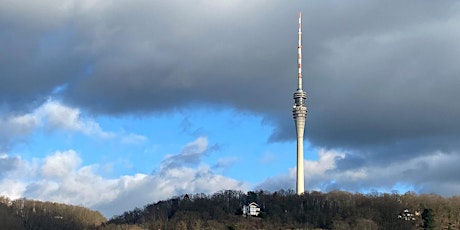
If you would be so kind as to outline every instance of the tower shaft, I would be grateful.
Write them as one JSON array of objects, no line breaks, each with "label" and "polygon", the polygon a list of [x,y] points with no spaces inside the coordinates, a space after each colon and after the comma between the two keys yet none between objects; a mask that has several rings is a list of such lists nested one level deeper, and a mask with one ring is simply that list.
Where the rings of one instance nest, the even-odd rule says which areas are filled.
[{"label": "tower shaft", "polygon": [[295,121],[296,126],[297,140],[297,161],[296,170],[297,168],[296,175],[297,179],[296,180],[296,193],[300,195],[300,194],[304,193],[304,159],[303,142],[304,136],[305,118],[303,117],[298,117]]},{"label": "tower shaft", "polygon": [[298,195],[304,193],[304,155],[303,148],[304,132],[305,124],[306,120],[307,108],[305,104],[306,98],[306,93],[302,89],[302,61],[301,30],[301,14],[299,11],[299,17],[298,40],[298,84],[297,91],[295,91],[293,96],[294,100],[294,105],[292,110],[295,123],[296,127],[297,143],[297,156],[296,191]]}]

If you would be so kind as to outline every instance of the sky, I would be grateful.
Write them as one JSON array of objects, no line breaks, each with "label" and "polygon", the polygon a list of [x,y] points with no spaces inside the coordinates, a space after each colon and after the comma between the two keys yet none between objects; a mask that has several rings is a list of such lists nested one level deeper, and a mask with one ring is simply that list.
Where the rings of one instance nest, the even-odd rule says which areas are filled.
[{"label": "sky", "polygon": [[20,197],[86,206],[109,217],[137,207],[182,194],[213,193],[222,190],[266,190],[295,189],[296,148],[294,122],[292,118],[293,93],[297,86],[297,15],[302,10],[303,32],[303,82],[307,97],[308,112],[305,133],[305,187],[307,191],[394,192],[435,193],[444,196],[454,196],[460,193],[460,120],[460,41],[460,2],[451,0],[442,1],[414,0],[407,1],[351,0],[293,1],[191,0],[154,1],[150,0],[69,0],[17,1],[0,0],[0,194],[15,199]]}]

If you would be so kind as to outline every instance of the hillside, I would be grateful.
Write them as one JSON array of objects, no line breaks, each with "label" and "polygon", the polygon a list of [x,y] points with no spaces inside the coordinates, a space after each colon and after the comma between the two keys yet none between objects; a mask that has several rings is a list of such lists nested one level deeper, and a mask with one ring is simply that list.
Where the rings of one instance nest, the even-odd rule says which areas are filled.
[{"label": "hillside", "polygon": [[49,202],[44,202],[24,199],[12,200],[4,197],[0,197],[0,229],[19,230],[25,229],[30,230],[35,230],[72,229],[95,229],[108,220],[100,213],[83,207]]},{"label": "hillside", "polygon": [[[142,209],[135,209],[113,218],[107,223],[112,227],[120,224],[134,226],[145,229],[337,229],[341,230],[356,229],[386,229],[390,230],[403,229],[460,229],[460,197],[444,198],[437,195],[417,195],[413,193],[399,194],[364,194],[333,191],[328,193],[314,192],[308,192],[299,197],[292,191],[281,191],[270,193],[262,191],[245,193],[237,191],[222,191],[212,195],[198,194],[192,196],[187,195],[147,205]],[[251,202],[256,202],[262,208],[259,217],[242,217],[240,207]]]},{"label": "hillside", "polygon": [[[445,198],[437,195],[417,195],[413,193],[399,194],[364,194],[334,191],[328,193],[314,192],[307,192],[300,197],[291,190],[271,193],[262,191],[244,193],[240,191],[226,190],[209,195],[205,194],[185,195],[154,203],[124,213],[108,220],[98,212],[82,207],[63,204],[22,199],[12,201],[4,197],[0,197],[0,229],[85,229],[89,230],[96,229],[101,230],[124,229],[128,230],[143,229],[238,229],[242,230],[247,229],[334,229],[338,230],[365,229],[377,230],[384,229],[393,230],[402,229],[406,230],[415,229],[460,229],[460,197]],[[259,216],[244,216],[241,207],[254,201],[260,209]]]}]

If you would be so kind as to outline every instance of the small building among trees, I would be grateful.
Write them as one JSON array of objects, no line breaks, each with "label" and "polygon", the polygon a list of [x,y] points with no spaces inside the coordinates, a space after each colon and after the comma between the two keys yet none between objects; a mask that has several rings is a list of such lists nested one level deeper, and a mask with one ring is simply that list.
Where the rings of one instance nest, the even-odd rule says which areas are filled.
[{"label": "small building among trees", "polygon": [[416,219],[416,217],[420,216],[420,212],[419,211],[415,211],[415,213],[410,212],[409,209],[404,209],[403,212],[398,215],[398,219],[401,219],[407,221],[415,221]]},{"label": "small building among trees", "polygon": [[260,212],[260,208],[258,204],[254,202],[251,203],[247,205],[244,205],[242,208],[242,215],[245,216],[259,216]]}]

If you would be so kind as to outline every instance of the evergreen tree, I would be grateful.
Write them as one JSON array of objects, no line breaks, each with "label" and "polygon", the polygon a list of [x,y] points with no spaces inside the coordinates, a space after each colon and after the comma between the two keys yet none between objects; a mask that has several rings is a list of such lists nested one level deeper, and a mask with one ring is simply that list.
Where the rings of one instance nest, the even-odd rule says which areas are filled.
[{"label": "evergreen tree", "polygon": [[434,221],[433,210],[431,209],[427,209],[425,208],[421,215],[424,222],[423,223],[423,228],[427,230],[430,230],[435,228]]}]

